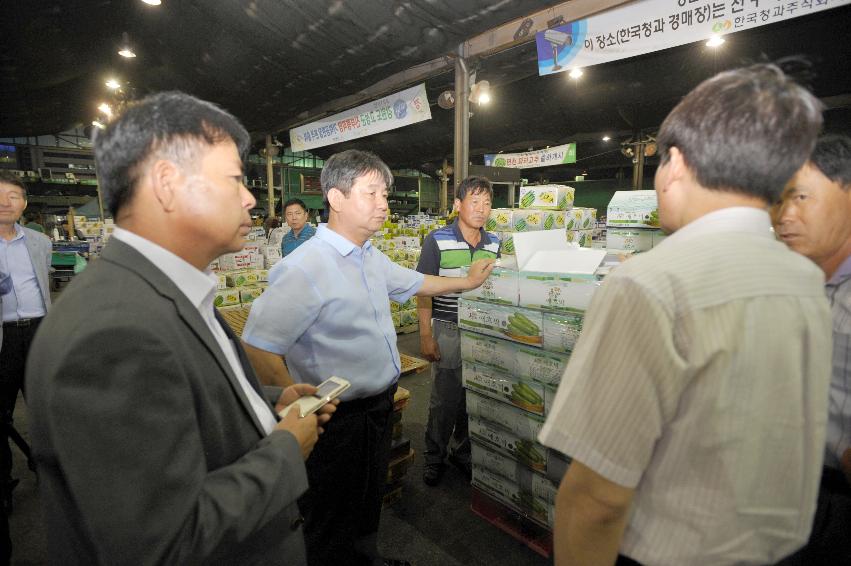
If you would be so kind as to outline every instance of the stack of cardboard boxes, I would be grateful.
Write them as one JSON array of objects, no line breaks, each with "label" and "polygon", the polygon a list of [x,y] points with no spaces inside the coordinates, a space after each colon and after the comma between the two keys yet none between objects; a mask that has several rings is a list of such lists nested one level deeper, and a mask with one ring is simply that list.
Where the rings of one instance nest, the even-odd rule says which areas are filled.
[{"label": "stack of cardboard boxes", "polygon": [[519,208],[511,209],[503,208],[493,209],[485,226],[488,231],[497,232],[502,242],[502,253],[511,256],[514,252],[513,237],[515,233],[545,230],[563,230],[567,242],[576,243],[583,247],[591,247],[596,220],[596,209],[573,206],[575,192],[572,187],[561,185],[521,186]]},{"label": "stack of cardboard boxes", "polygon": [[606,248],[613,251],[624,251],[636,253],[648,251],[660,243],[666,237],[659,228],[658,206],[656,192],[651,190],[639,191],[617,191],[609,203],[607,211]]},{"label": "stack of cardboard boxes", "polygon": [[[520,270],[515,264],[496,268],[483,287],[463,294],[459,306],[463,382],[466,389],[473,463],[474,511],[484,494],[542,528],[552,529],[556,491],[569,463],[569,458],[539,444],[537,436],[549,411],[572,350],[581,332],[584,313],[602,278],[597,269],[606,252],[600,250],[574,249],[563,253],[581,255],[586,266],[574,273],[569,263],[546,258],[550,271],[541,271],[541,262],[525,261]],[[530,250],[536,243],[519,236],[516,244]],[[526,259],[532,254],[522,253],[517,259]]]}]

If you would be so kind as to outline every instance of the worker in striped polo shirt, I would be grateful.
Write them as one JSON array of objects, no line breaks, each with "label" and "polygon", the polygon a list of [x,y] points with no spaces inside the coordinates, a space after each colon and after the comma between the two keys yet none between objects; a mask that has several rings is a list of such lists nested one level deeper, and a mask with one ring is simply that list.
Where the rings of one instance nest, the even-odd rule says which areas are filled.
[{"label": "worker in striped polo shirt", "polygon": [[[433,363],[433,380],[425,439],[426,446],[423,480],[428,486],[435,486],[441,481],[447,459],[461,470],[469,480],[471,475],[470,444],[467,432],[467,417],[461,371],[460,339],[457,323],[459,293],[449,295],[430,297],[418,297],[418,307],[421,351],[425,358]],[[490,213],[493,193],[490,181],[484,177],[471,176],[463,180],[457,188],[454,206],[458,216],[453,223],[430,233],[424,240],[417,271],[429,275],[460,277],[462,268],[479,259],[498,258],[500,241],[494,234],[485,231],[483,227]],[[448,448],[453,432],[457,445],[450,455]]]}]

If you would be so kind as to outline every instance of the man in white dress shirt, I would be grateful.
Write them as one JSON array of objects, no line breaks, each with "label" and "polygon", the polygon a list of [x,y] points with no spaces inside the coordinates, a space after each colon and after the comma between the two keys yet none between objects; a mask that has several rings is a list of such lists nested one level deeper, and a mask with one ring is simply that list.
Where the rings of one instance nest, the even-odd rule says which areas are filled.
[{"label": "man in white dress shirt", "polygon": [[218,107],[178,92],[150,96],[129,108],[94,139],[100,186],[118,228],[101,256],[64,291],[62,300],[43,322],[33,344],[27,378],[33,448],[43,492],[50,562],[66,564],[305,564],[305,550],[297,499],[308,489],[304,463],[333,407],[321,415],[301,418],[292,410],[281,421],[275,411],[301,395],[315,392],[313,386],[297,385],[282,392],[262,389],[237,338],[212,306],[216,285],[206,268],[216,256],[240,249],[251,226],[249,211],[256,202],[243,184],[243,161],[250,137],[235,118]]},{"label": "man in white dress shirt", "polygon": [[661,161],[655,177],[660,223],[669,236],[660,246],[625,263],[610,275],[592,300],[583,329],[540,437],[541,442],[574,457],[556,496],[555,563],[588,566],[607,564],[686,565],[771,564],[805,544],[811,527],[822,463],[830,366],[830,310],[823,291],[824,276],[818,268],[774,239],[767,209],[811,152],[822,121],[819,101],[770,64],[719,73],[690,92],[667,117],[658,135]]}]

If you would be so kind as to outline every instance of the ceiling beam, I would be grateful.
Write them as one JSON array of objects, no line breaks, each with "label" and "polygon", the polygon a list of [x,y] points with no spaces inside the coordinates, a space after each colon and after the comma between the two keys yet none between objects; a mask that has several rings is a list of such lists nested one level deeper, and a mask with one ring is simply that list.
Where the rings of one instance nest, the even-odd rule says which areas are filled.
[{"label": "ceiling beam", "polygon": [[[556,25],[581,19],[633,1],[631,0],[570,0],[501,25],[463,42],[466,59],[491,55],[534,40],[537,32],[553,27],[550,22],[562,21]],[[457,55],[452,53],[415,66],[390,76],[356,93],[327,102],[300,113],[293,119],[272,130],[277,133],[302,125],[345,110],[404,88],[427,79],[453,70]]]}]

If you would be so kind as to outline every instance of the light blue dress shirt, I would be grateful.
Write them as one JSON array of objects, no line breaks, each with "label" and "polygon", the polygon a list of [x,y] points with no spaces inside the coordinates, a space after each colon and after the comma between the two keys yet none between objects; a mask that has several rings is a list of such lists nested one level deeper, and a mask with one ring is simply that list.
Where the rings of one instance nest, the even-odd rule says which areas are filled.
[{"label": "light blue dress shirt", "polygon": [[46,310],[32,261],[25,242],[26,235],[21,227],[15,224],[16,236],[10,241],[0,238],[0,273],[11,275],[11,291],[3,295],[2,306],[2,322],[8,322],[23,319],[42,317],[46,314]]},{"label": "light blue dress shirt", "polygon": [[270,271],[268,288],[253,304],[243,335],[243,340],[254,347],[285,356],[289,371],[296,382],[317,384],[334,375],[347,379],[353,385],[342,396],[343,401],[368,397],[384,391],[398,379],[401,369],[395,331],[390,312],[389,299],[403,303],[419,290],[425,278],[422,274],[395,264],[368,242],[360,248],[322,223],[315,236],[281,261]]}]

